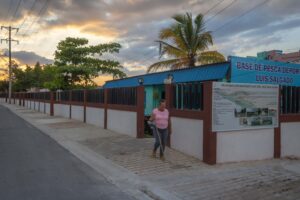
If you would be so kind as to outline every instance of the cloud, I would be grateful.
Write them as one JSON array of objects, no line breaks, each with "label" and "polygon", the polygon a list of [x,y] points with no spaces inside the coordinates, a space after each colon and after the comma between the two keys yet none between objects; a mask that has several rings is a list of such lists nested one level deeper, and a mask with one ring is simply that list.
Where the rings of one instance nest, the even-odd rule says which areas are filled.
[{"label": "cloud", "polygon": [[[53,62],[53,60],[48,59],[44,57],[40,56],[33,52],[19,51],[17,51],[12,53],[12,58],[17,60],[21,65],[26,65],[26,64],[31,66],[34,65],[38,62],[41,64],[52,64]],[[6,50],[4,54],[7,56],[8,55],[8,51]]]},{"label": "cloud", "polygon": [[[195,15],[199,13],[207,13],[206,19],[213,18],[206,23],[207,30],[212,30],[215,40],[215,48],[219,50],[226,55],[235,54],[245,54],[263,49],[264,47],[273,48],[281,45],[282,49],[287,48],[294,48],[300,41],[298,40],[289,45],[295,46],[285,46],[284,41],[288,39],[282,34],[287,30],[297,30],[300,25],[300,16],[299,12],[300,0],[291,0],[287,1],[277,0],[270,0],[265,4],[258,7],[243,17],[243,13],[247,13],[249,10],[265,1],[263,0],[248,1],[244,0],[208,0],[92,0],[65,0],[61,1],[50,0],[48,9],[35,26],[34,30],[47,35],[43,35],[35,34],[27,38],[32,41],[26,43],[28,49],[38,41],[40,45],[51,45],[44,41],[57,41],[63,39],[67,35],[74,35],[92,38],[94,43],[103,42],[105,38],[109,41],[113,39],[121,43],[123,47],[119,53],[112,58],[119,60],[121,64],[126,65],[129,74],[135,74],[138,67],[142,66],[145,68],[158,60],[158,53],[157,49],[158,45],[154,42],[158,36],[159,30],[170,25],[172,21],[171,17],[175,14],[180,13],[191,12]],[[19,11],[16,16],[12,21],[12,25],[19,26],[25,18],[27,21],[24,26],[20,31],[22,33],[33,20],[39,17],[38,15],[46,0],[41,0],[37,2],[32,12],[28,12],[35,0],[22,1]],[[16,7],[16,0],[9,10],[10,0],[2,0],[0,4],[0,21],[4,22],[10,19],[6,16],[11,16]],[[38,50],[39,46],[35,46],[33,50],[36,54],[46,55],[48,51],[41,53]],[[231,6],[224,10],[222,10],[232,2]],[[71,33],[74,29],[79,30]],[[31,14],[29,18],[27,14]]]}]

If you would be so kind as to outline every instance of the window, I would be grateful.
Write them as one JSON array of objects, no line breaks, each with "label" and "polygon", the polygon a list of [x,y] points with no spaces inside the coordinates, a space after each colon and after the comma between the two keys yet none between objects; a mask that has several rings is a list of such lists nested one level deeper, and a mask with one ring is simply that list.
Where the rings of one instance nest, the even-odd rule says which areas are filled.
[{"label": "window", "polygon": [[97,89],[93,90],[87,90],[87,94],[86,101],[89,103],[104,103],[104,90],[102,89]]},{"label": "window", "polygon": [[173,103],[173,108],[181,110],[203,110],[203,84],[200,82],[195,82],[191,83],[182,83],[173,85],[172,91],[173,97],[172,95]]},{"label": "window", "polygon": [[300,113],[300,87],[288,86],[281,86],[280,107],[281,114],[289,114]]},{"label": "window", "polygon": [[137,88],[133,87],[131,88],[116,88],[108,89],[108,104],[112,104],[129,105],[136,105],[137,103]]}]

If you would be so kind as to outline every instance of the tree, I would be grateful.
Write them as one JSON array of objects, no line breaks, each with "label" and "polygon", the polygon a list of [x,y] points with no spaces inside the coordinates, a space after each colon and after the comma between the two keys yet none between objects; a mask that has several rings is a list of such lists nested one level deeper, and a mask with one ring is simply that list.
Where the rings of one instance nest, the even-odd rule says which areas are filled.
[{"label": "tree", "polygon": [[116,77],[126,77],[125,73],[121,71],[122,68],[119,62],[111,60],[103,60],[98,57],[102,56],[105,53],[118,53],[121,45],[117,43],[104,44],[92,45],[88,45],[88,40],[84,38],[71,38],[69,37],[59,43],[55,52],[55,60],[54,64],[58,69],[59,76],[56,77],[56,81],[59,85],[60,89],[68,89],[73,88],[79,85],[85,87],[91,86],[95,84],[92,79],[96,78],[100,73],[105,74],[111,74]]},{"label": "tree", "polygon": [[9,85],[8,80],[1,80],[0,83],[0,92],[8,92],[8,87]]},{"label": "tree", "polygon": [[183,14],[174,15],[173,19],[176,21],[169,27],[161,30],[159,36],[160,40],[156,41],[159,43],[161,57],[165,55],[173,58],[167,60],[161,61],[153,64],[148,68],[148,72],[155,71],[168,68],[175,69],[191,67],[195,67],[196,63],[203,64],[207,64],[226,61],[225,60],[224,56],[220,53],[216,51],[204,51],[208,49],[209,45],[213,45],[213,40],[211,32],[205,30],[204,18],[202,14],[197,15],[194,20],[191,13]]}]

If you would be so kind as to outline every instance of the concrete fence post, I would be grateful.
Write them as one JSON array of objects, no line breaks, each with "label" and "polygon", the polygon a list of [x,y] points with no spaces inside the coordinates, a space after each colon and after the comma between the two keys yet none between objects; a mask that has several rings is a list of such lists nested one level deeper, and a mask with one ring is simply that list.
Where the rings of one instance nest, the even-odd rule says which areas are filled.
[{"label": "concrete fence post", "polygon": [[280,103],[281,97],[280,99],[281,95],[281,91],[279,86],[278,97],[278,127],[276,128],[274,128],[274,158],[280,158],[281,156],[281,128],[280,115],[280,111],[281,109],[280,110],[281,101]]},{"label": "concrete fence post", "polygon": [[54,92],[50,92],[50,116],[54,116]]},{"label": "concrete fence post", "polygon": [[69,93],[69,117],[71,120],[72,116],[72,90],[70,90]]},{"label": "concrete fence post", "polygon": [[87,91],[85,88],[83,95],[84,95],[83,102],[84,100],[83,104],[84,108],[83,109],[83,116],[84,114],[83,118],[85,120],[83,120],[85,124],[86,122],[86,112],[87,98]]},{"label": "concrete fence post", "polygon": [[104,89],[104,129],[107,129],[107,116],[108,114],[107,115],[108,103],[108,91],[109,93],[108,89]]},{"label": "concrete fence post", "polygon": [[[170,84],[165,84],[165,95],[166,107],[169,111],[169,113],[172,106],[172,85]],[[171,130],[172,130],[170,126],[169,127],[169,133],[167,141],[167,146],[170,147],[171,147],[171,133],[172,135]]]},{"label": "concrete fence post", "polygon": [[212,132],[212,90],[213,82],[209,81],[203,83],[203,90],[204,88],[203,94],[204,104],[203,102],[204,107],[203,112],[205,113],[204,115],[205,117],[203,123],[203,161],[208,164],[212,165],[216,164],[217,154],[217,139],[216,132]]},{"label": "concrete fence post", "polygon": [[144,86],[143,87],[142,85],[137,87],[137,120],[137,138],[144,138],[144,101],[145,97]]}]

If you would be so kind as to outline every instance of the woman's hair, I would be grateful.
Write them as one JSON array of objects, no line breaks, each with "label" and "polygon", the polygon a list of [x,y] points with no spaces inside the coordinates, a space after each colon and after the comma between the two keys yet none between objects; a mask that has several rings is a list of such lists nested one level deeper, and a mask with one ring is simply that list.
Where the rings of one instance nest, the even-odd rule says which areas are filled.
[{"label": "woman's hair", "polygon": [[164,103],[167,101],[165,99],[161,99],[159,102],[159,104]]}]

